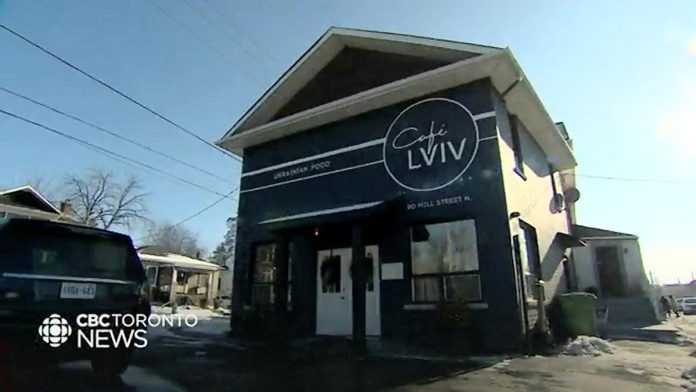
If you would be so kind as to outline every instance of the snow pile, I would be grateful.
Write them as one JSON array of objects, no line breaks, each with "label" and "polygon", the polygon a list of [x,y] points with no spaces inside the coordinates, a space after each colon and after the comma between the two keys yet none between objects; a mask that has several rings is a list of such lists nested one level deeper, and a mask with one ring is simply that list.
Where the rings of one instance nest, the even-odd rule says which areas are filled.
[{"label": "snow pile", "polygon": [[682,378],[694,381],[696,381],[696,366],[686,370],[682,373]]},{"label": "snow pile", "polygon": [[682,373],[681,377],[689,381],[688,383],[682,385],[683,388],[690,392],[692,392],[696,391],[696,366],[686,370]]},{"label": "snow pile", "polygon": [[598,356],[604,353],[609,354],[613,354],[616,348],[607,341],[597,337],[587,336],[578,336],[577,338],[569,343],[564,347],[562,352],[564,355],[575,356]]},{"label": "snow pile", "polygon": [[509,366],[511,362],[509,359],[499,362],[490,367],[496,369],[501,369],[505,368]]},{"label": "snow pile", "polygon": [[[168,331],[172,331],[180,330],[184,332],[192,332],[210,335],[220,335],[229,332],[230,328],[229,316],[222,315],[217,313],[212,310],[193,306],[185,306],[177,307],[177,313],[172,316],[170,307],[152,306],[152,313],[162,315],[166,315],[174,319],[175,325],[182,325],[182,327],[171,327],[163,326],[155,328],[150,328],[155,336],[172,334]],[[198,321],[194,327],[184,326],[188,315],[190,323],[192,321],[189,315],[194,315]]]}]

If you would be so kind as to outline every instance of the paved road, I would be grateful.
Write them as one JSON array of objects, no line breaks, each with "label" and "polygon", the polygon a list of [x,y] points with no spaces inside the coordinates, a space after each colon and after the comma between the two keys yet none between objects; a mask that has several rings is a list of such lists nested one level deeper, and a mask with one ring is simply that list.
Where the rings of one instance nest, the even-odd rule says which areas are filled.
[{"label": "paved road", "polygon": [[49,391],[91,392],[95,391],[104,392],[184,392],[187,391],[174,383],[154,374],[148,370],[132,365],[122,376],[119,380],[110,381],[100,380],[94,377],[88,361],[80,361],[64,364],[56,367],[37,370],[23,369],[13,371],[13,389],[18,392]]},{"label": "paved road", "polygon": [[[561,391],[607,390],[616,391],[680,391],[687,381],[680,378],[681,371],[693,365],[696,350],[692,347],[646,342],[617,342],[617,354],[598,357],[541,357],[517,358],[492,367],[484,367],[461,362],[454,362],[375,358],[360,360],[352,358],[346,342],[338,341],[307,346],[285,352],[260,348],[244,348],[225,336],[189,333],[170,333],[166,331],[152,338],[149,346],[135,355],[134,363],[117,383],[105,383],[94,378],[86,361],[75,362],[37,373],[25,372],[23,382],[14,389],[18,391],[178,392],[183,391],[363,391],[367,390],[430,391],[516,391],[520,390]],[[680,326],[692,327],[696,337],[696,315],[678,321]]]}]

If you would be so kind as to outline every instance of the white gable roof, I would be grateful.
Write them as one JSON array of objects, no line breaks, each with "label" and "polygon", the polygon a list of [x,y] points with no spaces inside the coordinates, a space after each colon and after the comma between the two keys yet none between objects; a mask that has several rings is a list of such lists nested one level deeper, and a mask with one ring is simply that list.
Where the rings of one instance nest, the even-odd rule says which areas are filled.
[{"label": "white gable roof", "polygon": [[208,271],[214,271],[222,269],[222,267],[216,264],[178,254],[170,253],[163,255],[155,255],[143,253],[139,253],[139,257],[141,261],[146,263],[157,264],[161,266],[173,266],[177,268],[184,268]]},{"label": "white gable roof", "polygon": [[61,211],[49,201],[42,195],[32,187],[28,185],[23,186],[6,190],[0,191],[0,195],[5,195],[18,192],[27,192],[33,195],[37,199],[44,204],[50,209],[54,211],[57,214],[61,214]]},{"label": "white gable roof", "polygon": [[[561,135],[522,71],[509,49],[397,34],[338,28],[331,28],[239,119],[217,144],[234,154],[242,155],[245,148],[263,143],[339,120],[484,78],[490,78],[498,92],[509,91],[505,98],[508,109],[511,113],[516,114],[549,157],[549,162],[560,170],[576,167],[576,161],[566,141]],[[345,47],[424,57],[444,61],[449,64],[412,76],[376,87],[281,118],[273,119],[274,115]]]}]

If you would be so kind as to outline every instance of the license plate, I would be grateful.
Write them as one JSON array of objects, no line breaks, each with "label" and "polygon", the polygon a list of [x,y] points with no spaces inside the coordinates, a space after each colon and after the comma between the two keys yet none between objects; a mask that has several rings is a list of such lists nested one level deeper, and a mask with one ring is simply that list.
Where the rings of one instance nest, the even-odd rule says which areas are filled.
[{"label": "license plate", "polygon": [[94,299],[96,295],[96,283],[83,283],[63,282],[61,286],[60,298],[65,299]]}]

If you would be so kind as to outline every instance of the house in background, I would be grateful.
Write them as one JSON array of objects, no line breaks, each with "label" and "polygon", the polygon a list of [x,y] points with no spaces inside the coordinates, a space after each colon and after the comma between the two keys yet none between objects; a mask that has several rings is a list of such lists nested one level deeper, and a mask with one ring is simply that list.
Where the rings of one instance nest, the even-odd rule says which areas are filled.
[{"label": "house in background", "polygon": [[172,292],[176,293],[177,303],[191,303],[195,305],[205,307],[213,304],[213,299],[217,297],[220,280],[220,272],[224,269],[221,266],[198,259],[179,254],[140,250],[139,256],[147,275],[150,284],[153,290],[153,302],[170,302]]},{"label": "house in background", "polygon": [[683,284],[682,283],[672,284],[666,284],[661,286],[661,295],[666,295],[664,296],[672,295],[676,298],[691,297],[696,297],[696,280],[692,280],[691,282]]},{"label": "house in background", "polygon": [[78,223],[70,214],[71,209],[68,202],[61,203],[61,209],[58,208],[32,187],[27,185],[21,187],[0,191],[0,218],[11,217],[22,217],[36,219],[42,219],[54,221],[63,221],[73,223]]},{"label": "house in background", "polygon": [[616,322],[654,322],[659,318],[652,288],[645,272],[639,244],[639,239],[636,235],[580,225],[573,225],[572,230],[574,235],[582,239],[588,246],[574,249],[573,251],[576,280],[578,290],[596,293],[599,300],[600,305],[609,309],[609,321]]}]

